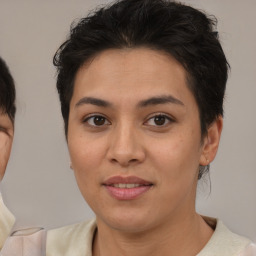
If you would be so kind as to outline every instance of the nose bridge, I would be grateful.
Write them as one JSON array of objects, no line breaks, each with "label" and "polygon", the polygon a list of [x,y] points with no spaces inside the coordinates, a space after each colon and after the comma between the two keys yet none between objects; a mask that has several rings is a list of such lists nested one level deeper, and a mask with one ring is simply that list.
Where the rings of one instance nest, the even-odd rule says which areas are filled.
[{"label": "nose bridge", "polygon": [[123,121],[116,125],[112,132],[110,147],[109,150],[109,156],[111,160],[112,161],[117,162],[122,165],[127,165],[133,162],[139,162],[143,160],[144,159],[144,155],[143,148],[140,141],[139,137],[138,130],[135,125],[131,122],[127,121]]}]

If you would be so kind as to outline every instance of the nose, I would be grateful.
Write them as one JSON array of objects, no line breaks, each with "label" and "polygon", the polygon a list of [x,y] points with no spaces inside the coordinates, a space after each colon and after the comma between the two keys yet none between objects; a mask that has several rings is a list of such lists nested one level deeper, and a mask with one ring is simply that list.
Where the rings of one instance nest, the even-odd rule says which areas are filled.
[{"label": "nose", "polygon": [[113,130],[111,136],[110,141],[110,145],[107,154],[108,159],[113,163],[117,163],[121,166],[125,167],[143,162],[145,158],[145,151],[142,144],[142,140],[135,128],[131,125],[123,124]]}]

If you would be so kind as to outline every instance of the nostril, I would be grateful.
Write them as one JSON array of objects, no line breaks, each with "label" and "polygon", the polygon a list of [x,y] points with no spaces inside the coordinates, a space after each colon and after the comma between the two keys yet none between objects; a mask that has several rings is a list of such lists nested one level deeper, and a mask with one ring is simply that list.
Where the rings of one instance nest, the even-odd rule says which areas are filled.
[{"label": "nostril", "polygon": [[119,164],[123,166],[127,166],[134,163],[138,162],[138,159],[134,158],[130,159],[124,158],[112,158],[111,161],[113,164]]},{"label": "nostril", "polygon": [[112,164],[113,163],[117,163],[118,162],[117,159],[111,159]]}]

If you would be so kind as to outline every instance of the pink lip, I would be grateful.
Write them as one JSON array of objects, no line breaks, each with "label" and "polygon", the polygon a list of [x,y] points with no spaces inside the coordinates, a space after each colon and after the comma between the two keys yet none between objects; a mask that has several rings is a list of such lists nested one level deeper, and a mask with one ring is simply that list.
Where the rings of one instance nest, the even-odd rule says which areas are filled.
[{"label": "pink lip", "polygon": [[145,185],[152,185],[152,182],[150,182],[135,176],[130,176],[126,177],[120,176],[114,176],[107,179],[107,180],[102,183],[105,185],[111,185],[119,183],[127,184],[131,183]]},{"label": "pink lip", "polygon": [[[140,196],[146,192],[151,188],[153,184],[150,182],[135,176],[124,177],[120,176],[115,176],[108,179],[104,182],[103,183],[104,186],[112,197],[119,200],[130,200],[135,199]],[[141,186],[130,188],[124,188],[114,187],[114,184],[138,184]]]}]

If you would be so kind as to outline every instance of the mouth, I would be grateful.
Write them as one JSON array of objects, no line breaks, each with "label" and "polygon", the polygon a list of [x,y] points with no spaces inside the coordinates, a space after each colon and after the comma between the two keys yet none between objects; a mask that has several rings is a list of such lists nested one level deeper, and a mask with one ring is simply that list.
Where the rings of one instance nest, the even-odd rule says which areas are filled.
[{"label": "mouth", "polygon": [[132,200],[137,198],[141,196],[147,192],[148,190],[152,188],[153,184],[153,183],[150,182],[140,178],[133,176],[125,177],[119,176],[115,176],[110,178],[103,183],[103,185],[111,196],[116,199],[121,200]]},{"label": "mouth", "polygon": [[117,184],[113,184],[112,186],[116,188],[129,188],[127,189],[138,187],[143,185],[137,184],[131,184],[119,183]]}]

